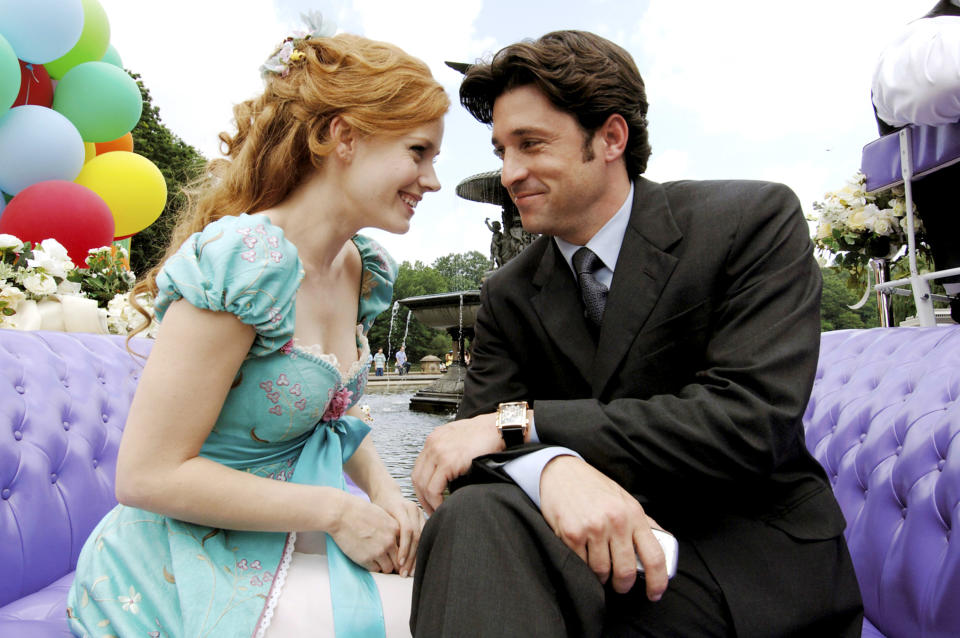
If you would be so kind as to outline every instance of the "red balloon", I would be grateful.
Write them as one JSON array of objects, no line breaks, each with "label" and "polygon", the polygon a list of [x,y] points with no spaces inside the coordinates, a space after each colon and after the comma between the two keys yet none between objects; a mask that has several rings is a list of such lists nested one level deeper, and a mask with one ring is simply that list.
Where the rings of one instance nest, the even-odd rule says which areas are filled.
[{"label": "red balloon", "polygon": [[20,59],[21,77],[21,86],[20,91],[13,105],[14,107],[29,104],[50,108],[52,105],[54,89],[50,76],[43,65],[27,63]]},{"label": "red balloon", "polygon": [[36,244],[51,237],[64,246],[76,266],[84,268],[89,249],[111,245],[114,235],[115,225],[112,213],[101,197],[87,187],[71,182],[59,180],[51,180],[34,184],[20,191],[7,205],[0,217],[0,234],[11,234],[23,241],[30,241]]}]

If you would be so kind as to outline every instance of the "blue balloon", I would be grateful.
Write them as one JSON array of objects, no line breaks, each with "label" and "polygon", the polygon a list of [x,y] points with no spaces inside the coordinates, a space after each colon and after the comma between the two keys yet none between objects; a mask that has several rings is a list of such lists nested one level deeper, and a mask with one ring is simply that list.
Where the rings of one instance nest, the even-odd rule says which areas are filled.
[{"label": "blue balloon", "polygon": [[41,181],[54,180],[74,181],[83,166],[85,155],[84,143],[77,129],[66,117],[51,109],[34,105],[24,105],[8,110],[0,119],[0,191],[15,195],[28,186]]},{"label": "blue balloon", "polygon": [[0,32],[12,46],[18,58],[26,62],[37,64],[45,64],[61,57],[71,50],[78,41],[82,33],[84,18],[82,0],[0,0]]}]

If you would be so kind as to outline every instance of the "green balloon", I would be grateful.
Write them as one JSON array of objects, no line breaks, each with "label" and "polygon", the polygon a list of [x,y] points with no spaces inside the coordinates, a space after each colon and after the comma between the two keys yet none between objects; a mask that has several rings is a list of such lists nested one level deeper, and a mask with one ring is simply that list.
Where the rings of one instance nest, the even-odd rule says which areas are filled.
[{"label": "green balloon", "polygon": [[21,87],[21,71],[18,59],[12,47],[4,37],[0,34],[0,111],[5,111],[15,102]]},{"label": "green balloon", "polygon": [[110,37],[110,30],[109,23],[106,13],[97,0],[82,0],[84,15],[84,23],[82,32],[79,40],[73,48],[60,58],[44,64],[51,78],[59,80],[71,69],[80,64],[91,61],[99,61],[105,54],[109,45]]},{"label": "green balloon", "polygon": [[55,90],[52,108],[62,114],[75,125],[84,141],[97,143],[115,140],[133,129],[141,117],[143,104],[141,94],[136,82],[123,70],[109,63],[97,61],[83,63],[71,69],[59,82]]},{"label": "green balloon", "polygon": [[109,63],[122,69],[123,65],[121,57],[113,45],[111,43],[108,47],[106,52],[100,60],[104,62]]}]

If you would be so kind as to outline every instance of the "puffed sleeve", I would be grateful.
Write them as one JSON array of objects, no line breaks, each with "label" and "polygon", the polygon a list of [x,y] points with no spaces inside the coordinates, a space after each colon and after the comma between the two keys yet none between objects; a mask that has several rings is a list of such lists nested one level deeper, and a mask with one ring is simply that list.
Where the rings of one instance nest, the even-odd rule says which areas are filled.
[{"label": "puffed sleeve", "polygon": [[363,270],[358,318],[358,323],[362,324],[364,334],[368,333],[376,317],[390,306],[392,300],[393,288],[398,272],[398,267],[390,255],[375,241],[367,237],[358,235],[354,237],[354,241],[361,255]]},{"label": "puffed sleeve", "polygon": [[232,313],[245,323],[255,328],[256,336],[248,358],[265,355],[279,349],[293,337],[295,321],[295,297],[304,272],[295,247],[284,238],[282,230],[272,225],[264,215],[226,216],[209,224],[203,231],[193,234],[165,264],[157,276],[158,295],[155,304],[156,316],[160,321],[171,302],[183,298],[198,308]]}]

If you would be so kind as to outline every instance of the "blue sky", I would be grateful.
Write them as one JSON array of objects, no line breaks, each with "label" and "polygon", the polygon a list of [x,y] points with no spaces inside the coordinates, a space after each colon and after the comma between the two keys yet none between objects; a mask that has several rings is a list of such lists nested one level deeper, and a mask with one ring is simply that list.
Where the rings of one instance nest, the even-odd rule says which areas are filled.
[{"label": "blue sky", "polygon": [[[870,77],[880,49],[904,23],[927,12],[935,0],[807,0],[799,3],[764,0],[591,0],[543,2],[539,0],[345,0],[323,2],[308,0],[100,0],[111,22],[112,40],[126,67],[141,74],[167,126],[210,158],[217,154],[216,133],[230,128],[232,105],[255,94],[262,87],[257,68],[287,33],[300,27],[298,12],[314,8],[334,17],[340,29],[392,42],[426,61],[455,101],[460,75],[442,65],[444,60],[474,61],[514,41],[565,28],[589,29],[614,41],[632,53],[648,87],[652,155],[646,176],[654,180],[742,178],[781,181],[795,189],[808,213],[825,192],[840,187],[858,168],[862,146],[877,136],[869,98]],[[498,207],[463,201],[454,194],[455,185],[469,175],[499,168],[489,146],[490,131],[455,104],[447,118],[444,145],[436,168],[444,189],[421,202],[409,233],[402,237],[371,231],[397,259],[430,261],[449,252],[488,251],[490,238],[483,218],[500,216]]]}]

